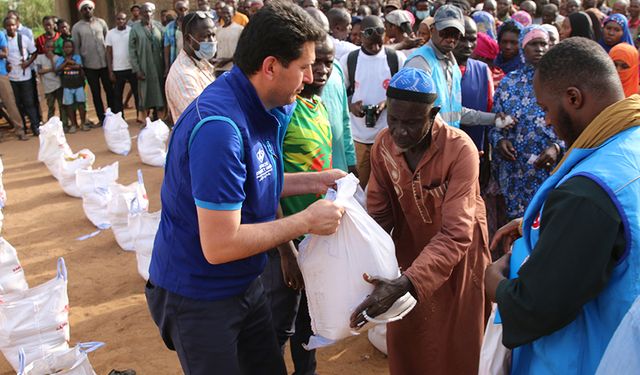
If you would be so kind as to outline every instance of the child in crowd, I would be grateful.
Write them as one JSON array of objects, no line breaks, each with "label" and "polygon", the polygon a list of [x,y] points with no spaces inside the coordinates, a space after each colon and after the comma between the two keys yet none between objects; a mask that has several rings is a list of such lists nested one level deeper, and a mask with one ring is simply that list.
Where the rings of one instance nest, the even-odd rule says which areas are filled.
[{"label": "child in crowd", "polygon": [[86,112],[85,107],[86,97],[84,87],[85,76],[82,67],[82,61],[80,56],[74,53],[74,42],[71,40],[64,40],[63,47],[64,57],[58,57],[56,65],[56,72],[61,75],[61,79],[63,90],[63,104],[66,108],[71,125],[68,133],[75,133],[78,128],[78,124],[75,113],[76,106],[80,115],[81,130],[86,131],[91,130],[86,124]]},{"label": "child in crowd", "polygon": [[54,43],[54,53],[59,56],[64,56],[63,45],[64,41],[72,39],[71,28],[68,22],[63,19],[59,19],[56,24],[59,34],[60,32],[60,36]]},{"label": "child in crowd", "polygon": [[38,55],[35,62],[37,67],[38,75],[40,76],[43,86],[48,109],[47,121],[55,115],[55,105],[57,101],[60,116],[65,132],[68,132],[68,120],[66,111],[63,107],[62,101],[63,97],[63,91],[60,78],[56,73],[56,61],[59,57],[54,54],[54,41],[50,39],[45,42],[44,47],[45,53]]}]

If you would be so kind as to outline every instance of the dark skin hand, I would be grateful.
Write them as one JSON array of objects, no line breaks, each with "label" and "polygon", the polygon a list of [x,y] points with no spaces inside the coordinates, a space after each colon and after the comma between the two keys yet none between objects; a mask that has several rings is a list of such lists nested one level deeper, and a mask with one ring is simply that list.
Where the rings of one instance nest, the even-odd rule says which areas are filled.
[{"label": "dark skin hand", "polygon": [[367,320],[364,316],[364,310],[369,317],[375,317],[388,311],[397,300],[408,292],[414,293],[413,285],[407,276],[403,275],[396,279],[392,280],[377,277],[373,277],[365,273],[363,277],[365,281],[374,285],[375,287],[373,291],[354,311],[350,318],[350,328],[359,329],[366,324]]},{"label": "dark skin hand", "polygon": [[522,218],[518,218],[513,220],[499,229],[495,234],[490,244],[490,248],[493,252],[502,242],[502,253],[506,254],[510,252],[510,248],[514,241],[522,236],[521,228],[522,226]]},{"label": "dark skin hand", "polygon": [[542,169],[551,170],[555,165],[558,160],[559,156],[558,148],[553,145],[543,151],[534,163],[534,167],[538,169]]},{"label": "dark skin hand", "polygon": [[296,290],[300,290],[304,289],[304,281],[297,260],[298,253],[295,248],[292,241],[288,242],[277,247],[281,257],[281,268],[285,284],[290,288]]},{"label": "dark skin hand", "polygon": [[496,302],[496,291],[498,286],[501,281],[507,279],[510,269],[510,261],[511,253],[507,253],[502,257],[488,267],[485,271],[485,287],[487,296],[492,302]]},{"label": "dark skin hand", "polygon": [[498,143],[497,145],[498,151],[502,157],[506,160],[515,161],[517,156],[515,148],[514,148],[512,142],[507,139],[501,139]]}]

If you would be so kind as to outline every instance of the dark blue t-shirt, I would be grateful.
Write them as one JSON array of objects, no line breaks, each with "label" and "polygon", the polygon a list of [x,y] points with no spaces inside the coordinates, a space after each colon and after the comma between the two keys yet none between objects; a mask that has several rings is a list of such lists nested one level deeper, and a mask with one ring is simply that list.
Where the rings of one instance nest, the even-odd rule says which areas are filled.
[{"label": "dark blue t-shirt", "polygon": [[275,220],[278,202],[284,178],[281,153],[282,141],[293,106],[266,110],[246,76],[236,67],[210,85],[187,108],[180,117],[174,129],[169,146],[161,192],[162,210],[160,226],[155,240],[149,278],[153,284],[185,297],[204,300],[217,300],[241,294],[263,271],[266,261],[265,253],[219,265],[208,264],[201,247],[196,207],[214,210],[241,210],[241,224],[259,223]]}]

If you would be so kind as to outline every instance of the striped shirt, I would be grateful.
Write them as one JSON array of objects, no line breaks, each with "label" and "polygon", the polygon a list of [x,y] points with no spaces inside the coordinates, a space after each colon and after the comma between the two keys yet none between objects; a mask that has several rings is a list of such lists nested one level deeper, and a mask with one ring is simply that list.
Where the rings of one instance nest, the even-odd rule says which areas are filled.
[{"label": "striped shirt", "polygon": [[167,103],[173,119],[174,123],[177,123],[179,117],[186,108],[196,97],[200,95],[205,88],[215,80],[214,69],[212,65],[207,61],[190,58],[183,49],[178,55],[171,67],[166,81],[165,88]]}]

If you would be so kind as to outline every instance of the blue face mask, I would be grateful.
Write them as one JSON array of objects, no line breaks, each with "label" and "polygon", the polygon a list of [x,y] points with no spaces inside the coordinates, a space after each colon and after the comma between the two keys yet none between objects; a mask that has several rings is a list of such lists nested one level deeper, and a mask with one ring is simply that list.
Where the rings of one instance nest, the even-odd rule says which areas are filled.
[{"label": "blue face mask", "polygon": [[199,59],[210,60],[214,57],[217,51],[217,44],[215,41],[209,42],[198,42],[192,37],[193,40],[197,42],[199,46],[198,50],[194,51],[195,54]]},{"label": "blue face mask", "polygon": [[430,11],[426,10],[428,11],[416,11],[415,14],[417,19],[423,20],[429,17],[430,15]]}]

